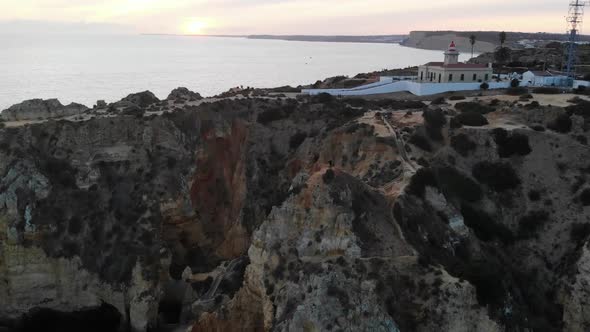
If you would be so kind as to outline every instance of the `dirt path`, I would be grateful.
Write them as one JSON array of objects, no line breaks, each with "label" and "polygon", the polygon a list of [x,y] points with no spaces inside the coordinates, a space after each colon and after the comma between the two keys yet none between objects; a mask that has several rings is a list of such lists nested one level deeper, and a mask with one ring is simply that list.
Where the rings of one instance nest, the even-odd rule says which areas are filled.
[{"label": "dirt path", "polygon": [[384,118],[383,121],[389,130],[391,137],[393,137],[396,143],[397,148],[400,155],[405,169],[404,174],[408,171],[412,174],[416,172],[418,168],[408,156],[404,145],[402,140],[400,139],[400,135],[397,131],[389,121],[388,119]]}]

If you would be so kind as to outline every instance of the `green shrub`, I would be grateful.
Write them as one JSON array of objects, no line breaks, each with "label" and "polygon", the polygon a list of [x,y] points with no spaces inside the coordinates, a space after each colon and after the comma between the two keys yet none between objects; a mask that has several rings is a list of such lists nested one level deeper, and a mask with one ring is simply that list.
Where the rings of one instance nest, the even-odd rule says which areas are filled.
[{"label": "green shrub", "polygon": [[522,95],[528,93],[528,91],[526,88],[522,87],[512,87],[507,90],[507,94],[510,95],[515,96]]},{"label": "green shrub", "polygon": [[433,105],[438,105],[445,104],[446,102],[445,98],[443,97],[438,97],[434,99],[431,103]]},{"label": "green shrub", "polygon": [[472,202],[476,202],[482,199],[483,195],[481,188],[474,180],[464,175],[454,168],[450,167],[442,167],[436,169],[436,178],[440,187],[446,195],[457,197],[463,201]]},{"label": "green shrub", "polygon": [[465,157],[467,157],[469,153],[477,148],[477,144],[472,141],[469,138],[466,134],[461,133],[452,137],[451,138],[451,145],[455,151],[456,151],[461,155]]},{"label": "green shrub", "polygon": [[335,178],[335,174],[333,170],[332,169],[328,169],[324,174],[322,177],[324,183],[328,184]]},{"label": "green shrub", "polygon": [[430,138],[436,141],[443,141],[442,128],[446,123],[447,121],[445,116],[439,108],[435,110],[426,110],[423,112],[423,116],[426,130]]},{"label": "green shrub", "polygon": [[541,198],[541,193],[537,190],[530,190],[528,194],[529,199],[534,202],[536,202],[540,200]]},{"label": "green shrub", "polygon": [[485,82],[481,84],[480,87],[481,90],[488,90],[489,88],[489,84]]},{"label": "green shrub", "polygon": [[464,96],[459,95],[455,96],[451,96],[450,95],[449,100],[453,101],[464,100],[467,98]]},{"label": "green shrub", "polygon": [[461,212],[464,218],[465,225],[472,229],[479,239],[485,242],[496,240],[498,240],[505,244],[510,244],[514,242],[514,236],[508,228],[492,219],[489,215],[482,211],[465,204],[461,207]]},{"label": "green shrub", "polygon": [[509,133],[504,129],[498,128],[493,130],[493,134],[495,142],[498,146],[498,153],[501,158],[507,158],[516,155],[525,156],[531,153],[532,149],[530,148],[528,136],[518,133]]},{"label": "green shrub", "polygon": [[420,168],[416,173],[411,179],[409,184],[406,188],[406,193],[419,197],[423,197],[424,195],[426,186],[437,187],[437,184],[434,172],[428,168]]},{"label": "green shrub", "polygon": [[473,112],[466,112],[459,114],[453,118],[455,122],[451,124],[455,129],[457,125],[461,125],[478,127],[487,125],[489,123],[485,117],[481,114]]},{"label": "green shrub", "polygon": [[520,84],[520,81],[517,79],[512,79],[510,83],[510,87],[513,88],[518,88]]},{"label": "green shrub", "polygon": [[571,241],[578,245],[582,244],[587,241],[587,240],[590,235],[590,224],[586,223],[573,223],[571,227],[570,234]]},{"label": "green shrub", "polygon": [[533,93],[540,94],[560,94],[561,92],[561,90],[557,88],[553,87],[539,87],[534,89],[533,88]]},{"label": "green shrub", "polygon": [[547,127],[552,130],[561,133],[568,133],[571,131],[572,127],[572,122],[571,118],[566,113],[559,115],[556,119],[547,124]]},{"label": "green shrub", "polygon": [[576,94],[587,95],[590,91],[590,89],[589,89],[585,86],[580,85],[575,89],[572,91]]},{"label": "green shrub", "polygon": [[257,122],[261,124],[266,125],[272,122],[277,121],[284,119],[288,117],[288,114],[280,109],[272,109],[264,111],[263,112],[259,114],[257,118]]},{"label": "green shrub", "polygon": [[529,104],[525,105],[525,108],[528,109],[535,109],[540,107],[540,103],[538,101],[534,101]]},{"label": "green shrub", "polygon": [[581,194],[580,195],[580,199],[581,203],[585,206],[590,206],[590,188],[586,188],[588,189],[583,190]]},{"label": "green shrub", "polygon": [[519,224],[519,237],[524,238],[529,238],[534,236],[539,228],[541,228],[549,219],[549,214],[545,211],[534,211],[529,213],[520,219]]},{"label": "green shrub", "polygon": [[472,173],[475,178],[482,183],[486,184],[493,190],[497,192],[502,192],[507,190],[514,189],[519,186],[521,182],[513,168],[509,163],[484,161],[476,164],[473,168]]},{"label": "green shrub", "polygon": [[296,149],[304,142],[307,137],[307,134],[304,132],[297,132],[297,133],[293,135],[290,139],[289,144],[291,149]]},{"label": "green shrub", "polygon": [[535,131],[540,132],[544,132],[546,130],[544,126],[540,125],[533,125],[529,127]]},{"label": "green shrub", "polygon": [[423,135],[416,132],[410,138],[409,143],[410,143],[425,151],[430,152],[432,151],[432,147],[430,143],[427,138]]},{"label": "green shrub", "polygon": [[326,93],[320,93],[320,94],[312,96],[311,101],[313,103],[318,103],[325,104],[332,103],[334,100],[335,102],[335,97],[330,94]]},{"label": "green shrub", "polygon": [[495,108],[490,106],[484,105],[477,102],[460,102],[455,105],[456,109],[462,112],[473,112],[481,114],[487,114],[495,111]]},{"label": "green shrub", "polygon": [[348,309],[349,303],[349,297],[347,293],[347,292],[336,286],[332,285],[329,285],[327,291],[327,295],[338,299],[340,303],[343,308]]},{"label": "green shrub", "polygon": [[584,117],[590,117],[590,101],[582,100],[584,99],[578,99],[580,100],[575,100],[575,105],[570,105],[565,108],[568,114],[571,115],[576,115]]}]

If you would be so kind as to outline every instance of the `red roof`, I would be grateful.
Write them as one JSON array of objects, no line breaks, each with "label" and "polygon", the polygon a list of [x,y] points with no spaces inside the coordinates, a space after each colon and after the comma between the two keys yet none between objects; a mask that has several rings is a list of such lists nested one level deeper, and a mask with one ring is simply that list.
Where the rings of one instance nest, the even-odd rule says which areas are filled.
[{"label": "red roof", "polygon": [[456,47],[455,43],[453,42],[455,41],[452,41],[449,47],[449,49],[455,49]]},{"label": "red roof", "polygon": [[448,68],[487,68],[488,66],[484,64],[471,64],[459,63],[457,64],[451,64],[443,65],[443,67]]},{"label": "red roof", "polygon": [[446,64],[445,66],[444,62],[430,62],[424,65],[427,66],[439,67],[450,68],[462,68],[466,69],[473,68],[471,69],[487,68],[487,65],[483,64],[467,64],[463,63],[451,64]]}]

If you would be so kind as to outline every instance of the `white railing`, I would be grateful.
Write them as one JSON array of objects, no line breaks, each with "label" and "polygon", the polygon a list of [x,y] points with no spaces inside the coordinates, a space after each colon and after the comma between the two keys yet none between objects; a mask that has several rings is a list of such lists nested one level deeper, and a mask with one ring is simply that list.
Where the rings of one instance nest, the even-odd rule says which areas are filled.
[{"label": "white railing", "polygon": [[[480,89],[481,83],[422,83],[411,81],[397,81],[399,82],[386,83],[379,85],[375,85],[376,83],[370,85],[362,86],[351,89],[303,89],[302,93],[312,95],[316,95],[322,93],[326,93],[338,96],[355,96],[392,93],[406,91],[418,96],[430,95],[455,91],[471,91]],[[510,82],[488,82],[489,89],[501,89],[510,87]]]}]

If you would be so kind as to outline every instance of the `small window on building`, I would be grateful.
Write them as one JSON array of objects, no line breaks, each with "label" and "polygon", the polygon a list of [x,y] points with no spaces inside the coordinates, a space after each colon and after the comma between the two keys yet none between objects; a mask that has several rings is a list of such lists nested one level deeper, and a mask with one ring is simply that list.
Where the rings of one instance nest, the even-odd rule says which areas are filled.
[{"label": "small window on building", "polygon": [[460,79],[462,81],[466,80],[465,79],[465,74],[461,74]]},{"label": "small window on building", "polygon": [[423,80],[423,76],[424,72],[420,72],[420,80],[422,81]]},{"label": "small window on building", "polygon": [[477,74],[473,74],[473,81],[477,81]]},{"label": "small window on building", "polygon": [[441,83],[442,76],[443,75],[439,73],[438,78],[438,83]]},{"label": "small window on building", "polygon": [[489,78],[489,74],[485,74],[485,80],[486,82]]},{"label": "small window on building", "polygon": [[449,82],[453,81],[453,74],[449,74]]}]

